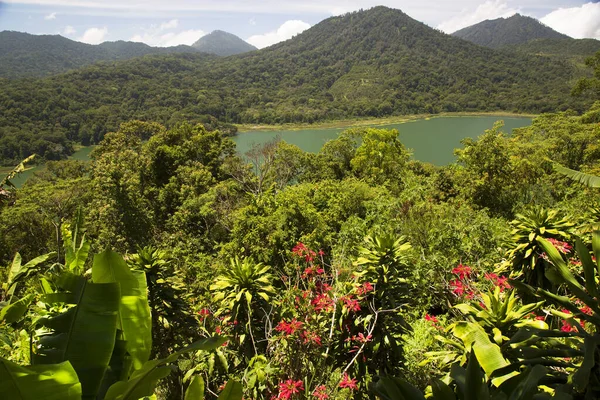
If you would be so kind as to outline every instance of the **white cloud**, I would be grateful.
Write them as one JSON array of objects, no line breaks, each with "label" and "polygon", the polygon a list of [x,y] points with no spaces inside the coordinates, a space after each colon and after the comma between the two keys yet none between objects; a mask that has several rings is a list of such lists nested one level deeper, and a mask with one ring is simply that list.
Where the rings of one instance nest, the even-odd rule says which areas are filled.
[{"label": "white cloud", "polygon": [[146,32],[141,34],[137,34],[130,38],[129,40],[136,42],[142,42],[152,46],[164,47],[182,45],[190,45],[197,41],[202,36],[206,35],[206,32],[199,30],[184,30],[186,31],[161,33],[157,32]]},{"label": "white cloud", "polygon": [[545,24],[557,31],[575,38],[593,38],[600,39],[600,3],[595,3],[589,2],[578,7],[568,8],[560,8],[539,19]]},{"label": "white cloud", "polygon": [[171,21],[165,22],[160,25],[159,30],[162,31],[172,29],[177,27],[179,22],[177,19],[172,19]]},{"label": "white cloud", "polygon": [[105,36],[107,35],[108,31],[107,27],[100,28],[94,27],[86,30],[82,36],[77,39],[78,41],[90,44],[98,44],[105,41]]},{"label": "white cloud", "polygon": [[508,6],[509,5],[501,0],[489,0],[479,5],[474,11],[465,8],[459,15],[441,23],[436,27],[439,29],[447,33],[452,33],[465,27],[473,25],[488,19],[506,18],[511,16],[520,11],[519,10]]},{"label": "white cloud", "polygon": [[55,12],[53,12],[49,14],[44,16],[44,20],[52,20],[56,19],[57,13]]},{"label": "white cloud", "polygon": [[68,26],[65,27],[62,33],[64,35],[71,35],[75,33],[76,33],[76,31],[73,26],[68,25]]},{"label": "white cloud", "polygon": [[246,41],[260,49],[291,38],[296,35],[311,27],[311,25],[301,20],[288,20],[281,25],[277,30],[260,35],[256,35],[249,37]]},{"label": "white cloud", "polygon": [[179,22],[176,18],[158,25],[151,25],[147,28],[143,29],[143,32],[137,34],[130,38],[129,40],[136,42],[142,42],[152,46],[164,47],[182,45],[180,44],[190,45],[206,34],[203,30],[194,30],[194,29],[176,32],[172,30],[179,26]]},{"label": "white cloud", "polygon": [[255,18],[250,18],[249,23],[250,25],[254,26],[256,25],[256,21]]}]

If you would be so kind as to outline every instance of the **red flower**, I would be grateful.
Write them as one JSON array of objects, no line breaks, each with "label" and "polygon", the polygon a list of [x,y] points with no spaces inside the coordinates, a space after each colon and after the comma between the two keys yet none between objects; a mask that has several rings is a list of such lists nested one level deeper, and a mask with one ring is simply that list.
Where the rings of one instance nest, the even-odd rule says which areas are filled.
[{"label": "red flower", "polygon": [[293,394],[299,393],[300,391],[304,390],[303,382],[301,380],[295,381],[289,379],[279,384],[279,393],[277,399],[285,399],[287,400],[291,398]]},{"label": "red flower", "polygon": [[340,383],[339,382],[339,387],[342,388],[348,388],[352,390],[357,389],[356,378],[350,379],[347,373],[344,373],[344,374]]},{"label": "red flower", "polygon": [[365,282],[357,289],[357,293],[360,295],[363,295],[373,290],[374,288],[373,286],[369,281]]},{"label": "red flower", "polygon": [[436,317],[434,316],[432,316],[428,314],[426,314],[424,318],[425,318],[426,321],[429,321],[435,323],[433,324],[438,323],[438,321]]},{"label": "red flower", "polygon": [[342,297],[342,300],[347,308],[351,311],[359,311],[361,310],[359,302],[355,299],[353,299],[350,297]]},{"label": "red flower", "polygon": [[202,316],[207,316],[211,314],[210,310],[207,308],[203,308],[197,313]]},{"label": "red flower", "polygon": [[323,345],[322,344],[320,336],[317,333],[306,330],[301,333],[301,336],[303,340],[303,343],[306,344],[313,343],[319,346]]},{"label": "red flower", "polygon": [[576,328],[568,323],[567,320],[563,320],[562,322],[561,331],[566,332],[576,332]]},{"label": "red flower", "polygon": [[498,287],[503,291],[505,289],[510,289],[511,287],[509,283],[508,282],[508,278],[506,277],[500,277],[496,274],[492,273],[485,273],[485,278],[493,282],[494,285]]},{"label": "red flower", "polygon": [[316,312],[319,312],[323,310],[327,311],[331,311],[333,308],[334,301],[328,295],[324,294],[320,294],[311,301],[311,302]]},{"label": "red flower", "polygon": [[318,253],[319,256],[323,257],[325,254],[323,250],[321,248]]},{"label": "red flower", "polygon": [[589,306],[585,305],[579,310],[583,313],[589,315],[593,315],[593,311]]},{"label": "red flower", "polygon": [[276,328],[277,331],[285,333],[287,335],[291,335],[293,334],[302,327],[303,323],[299,321],[297,321],[294,317],[289,323],[284,320],[280,321]]},{"label": "red flower", "polygon": [[449,282],[450,287],[452,291],[455,295],[459,296],[463,295],[468,288],[462,281],[458,280],[454,280]]},{"label": "red flower", "polygon": [[312,396],[319,400],[325,400],[329,398],[329,397],[327,393],[327,389],[325,385],[320,385],[315,388],[315,389],[312,394]]},{"label": "red flower", "polygon": [[472,271],[470,267],[465,265],[459,264],[458,266],[453,269],[452,268],[452,273],[456,275],[458,275],[459,279],[463,280],[463,279],[467,278],[471,275]]},{"label": "red flower", "polygon": [[296,256],[301,257],[305,250],[307,250],[306,246],[301,242],[298,242],[296,246],[294,247],[293,247],[292,251]]},{"label": "red flower", "polygon": [[548,241],[551,242],[554,247],[560,252],[564,254],[568,253],[572,250],[572,246],[567,243],[553,238],[549,238]]}]

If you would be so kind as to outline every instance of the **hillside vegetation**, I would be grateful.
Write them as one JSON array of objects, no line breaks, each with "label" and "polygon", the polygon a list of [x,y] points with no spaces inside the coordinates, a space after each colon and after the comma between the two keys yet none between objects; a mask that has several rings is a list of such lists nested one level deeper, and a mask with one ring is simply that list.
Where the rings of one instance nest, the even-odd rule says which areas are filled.
[{"label": "hillside vegetation", "polygon": [[197,119],[207,114],[227,123],[266,123],[311,122],[329,119],[462,111],[499,111],[537,113],[571,108],[582,111],[587,101],[565,97],[580,72],[568,62],[534,56],[496,52],[439,32],[397,10],[377,6],[370,10],[329,18],[290,40],[262,50],[221,59],[192,54],[156,55],[120,62],[99,64],[58,76],[35,80],[4,81],[0,94],[0,161],[6,165],[35,152],[48,159],[62,158],[68,151],[69,142],[98,143],[106,132],[116,130],[120,122],[134,118],[159,122],[169,127],[180,121]]}]

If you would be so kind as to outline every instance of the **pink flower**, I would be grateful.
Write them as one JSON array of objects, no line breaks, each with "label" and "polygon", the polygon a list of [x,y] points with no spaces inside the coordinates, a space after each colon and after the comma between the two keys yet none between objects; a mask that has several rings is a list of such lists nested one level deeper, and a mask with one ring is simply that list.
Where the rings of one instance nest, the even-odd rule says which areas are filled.
[{"label": "pink flower", "polygon": [[549,238],[548,241],[560,252],[564,254],[568,253],[572,250],[572,246],[570,245],[566,242],[560,241],[554,238]]},{"label": "pink flower", "polygon": [[344,374],[340,383],[339,382],[339,387],[342,388],[348,388],[352,390],[357,389],[356,378],[350,379],[347,373],[344,373]]},{"label": "pink flower", "polygon": [[287,381],[279,383],[279,393],[277,399],[283,399],[287,400],[291,398],[294,394],[298,393],[304,389],[303,382],[300,380],[295,381],[291,379],[285,380]]}]

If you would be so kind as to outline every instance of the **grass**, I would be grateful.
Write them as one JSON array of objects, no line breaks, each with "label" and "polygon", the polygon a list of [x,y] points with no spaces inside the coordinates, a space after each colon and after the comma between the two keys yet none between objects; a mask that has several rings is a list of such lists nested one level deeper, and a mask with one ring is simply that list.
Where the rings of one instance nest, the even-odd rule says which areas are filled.
[{"label": "grass", "polygon": [[538,115],[532,114],[521,114],[506,112],[458,112],[454,113],[426,114],[415,115],[397,116],[362,119],[357,118],[333,121],[317,122],[312,124],[304,123],[276,124],[271,125],[245,124],[236,124],[239,133],[258,130],[265,131],[294,130],[348,128],[366,126],[377,126],[404,123],[422,119],[427,119],[439,117],[485,116],[523,117],[535,117]]}]

